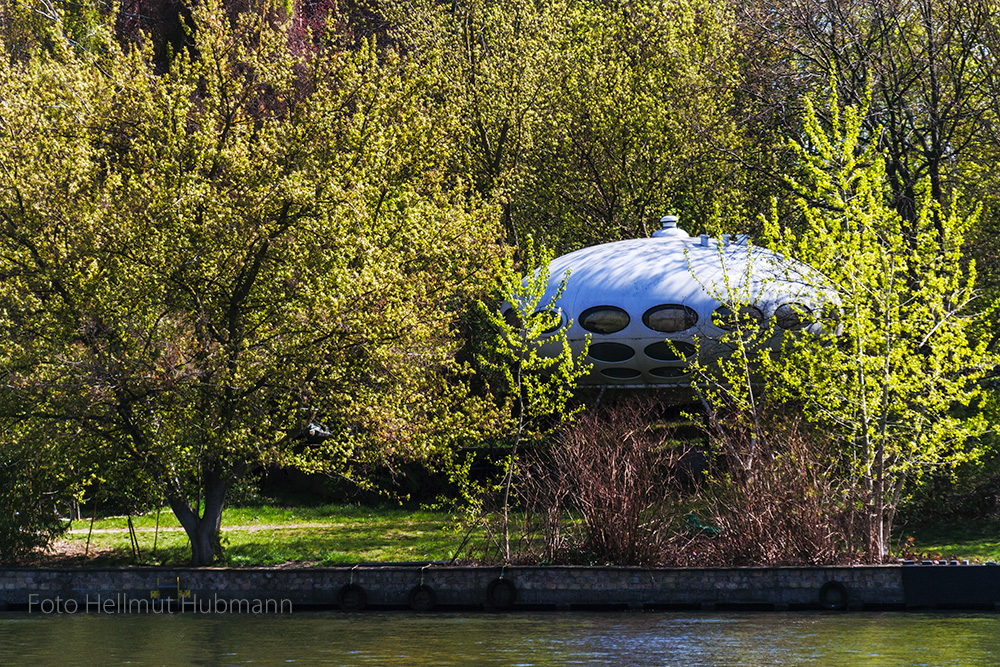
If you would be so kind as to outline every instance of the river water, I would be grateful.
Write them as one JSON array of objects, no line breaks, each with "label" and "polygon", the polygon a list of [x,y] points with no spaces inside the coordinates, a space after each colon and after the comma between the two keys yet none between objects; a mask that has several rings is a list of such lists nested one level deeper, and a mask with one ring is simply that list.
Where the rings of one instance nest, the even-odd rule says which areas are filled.
[{"label": "river water", "polygon": [[489,614],[374,612],[364,613],[308,612],[282,615],[141,615],[0,613],[0,665],[78,666],[147,665],[189,666],[272,665],[402,666],[487,665],[522,666],[605,665],[626,666],[673,665],[693,666],[854,665],[869,667],[931,665],[1000,665],[1000,613],[703,613],[561,612]]}]

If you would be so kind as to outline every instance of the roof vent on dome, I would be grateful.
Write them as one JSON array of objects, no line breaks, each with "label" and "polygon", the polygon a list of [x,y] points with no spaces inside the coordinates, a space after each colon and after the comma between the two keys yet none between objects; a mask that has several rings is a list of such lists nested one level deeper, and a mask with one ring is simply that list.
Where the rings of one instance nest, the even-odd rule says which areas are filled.
[{"label": "roof vent on dome", "polygon": [[678,218],[672,215],[667,215],[661,218],[661,228],[653,232],[652,237],[659,238],[672,238],[684,240],[690,238],[686,232],[677,226]]}]

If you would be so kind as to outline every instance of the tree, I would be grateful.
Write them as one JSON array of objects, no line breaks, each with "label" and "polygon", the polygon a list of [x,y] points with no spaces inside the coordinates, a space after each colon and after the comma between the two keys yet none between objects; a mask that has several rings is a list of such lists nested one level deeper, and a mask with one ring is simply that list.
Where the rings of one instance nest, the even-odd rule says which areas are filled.
[{"label": "tree", "polygon": [[[567,339],[568,316],[556,306],[565,285],[566,275],[556,293],[549,293],[551,255],[543,250],[536,252],[533,241],[528,238],[524,275],[515,268],[509,256],[501,259],[493,302],[505,301],[498,307],[480,302],[479,308],[494,333],[486,342],[478,360],[483,369],[497,377],[494,389],[501,397],[499,434],[509,442],[502,478],[494,490],[501,495],[501,549],[504,560],[509,563],[511,556],[509,518],[514,482],[520,463],[521,449],[526,445],[539,446],[562,425],[569,422],[582,408],[572,403],[577,380],[589,372],[586,348],[575,358]],[[474,506],[483,500],[468,495]],[[472,489],[481,496],[483,489]]]},{"label": "tree", "polygon": [[566,250],[605,241],[649,235],[655,228],[648,225],[670,210],[687,220],[691,230],[716,227],[720,216],[738,215],[745,204],[739,189],[743,176],[727,155],[742,148],[733,108],[738,71],[733,58],[733,19],[724,5],[692,0],[666,2],[577,2],[564,20],[567,34],[557,62],[558,94],[552,100],[518,199],[522,224],[555,247]]},{"label": "tree", "polygon": [[979,395],[978,383],[987,362],[984,345],[974,340],[975,263],[963,256],[962,243],[975,218],[960,218],[953,206],[948,214],[934,198],[933,184],[925,181],[917,191],[916,218],[907,221],[896,208],[886,162],[874,135],[866,132],[867,107],[850,105],[842,109],[834,92],[828,108],[830,126],[825,129],[807,97],[803,141],[792,146],[798,156],[801,175],[790,180],[802,220],[797,231],[773,214],[766,227],[774,250],[813,267],[839,296],[826,307],[839,309],[842,316],[839,335],[787,337],[780,356],[770,362],[772,392],[800,407],[808,419],[841,445],[843,472],[857,483],[858,497],[867,519],[868,557],[878,560],[887,555],[895,513],[907,483],[918,483],[923,472],[974,458],[978,452],[968,439],[984,431],[984,419],[962,411]]},{"label": "tree", "polygon": [[549,112],[558,93],[559,50],[566,42],[565,16],[571,11],[572,2],[537,3],[526,0],[511,2],[480,0],[444,5],[431,1],[399,2],[391,1],[380,3],[380,11],[387,17],[393,38],[426,62],[440,76],[440,85],[455,102],[461,121],[454,138],[459,149],[455,168],[470,174],[478,192],[501,206],[506,242],[517,246],[523,239],[525,227],[516,218],[526,172],[532,165],[543,128],[553,120]]},{"label": "tree", "polygon": [[435,97],[432,83],[416,65],[368,40],[349,51],[330,43],[314,52],[294,54],[287,44],[288,26],[275,12],[243,13],[230,20],[213,2],[193,7],[193,49],[175,55],[168,71],[159,76],[148,48],[101,59],[56,40],[56,56],[36,55],[21,63],[4,56],[0,75],[7,102],[0,111],[0,270],[5,382],[0,409],[32,441],[72,442],[83,460],[127,462],[158,484],[191,540],[193,565],[206,565],[220,557],[221,514],[229,487],[256,467],[273,461],[346,474],[361,462],[425,456],[438,444],[465,433],[462,385],[456,381],[454,318],[472,294],[491,253],[488,212],[469,199],[464,185],[431,166],[444,161],[451,111]]},{"label": "tree", "polygon": [[591,243],[648,234],[647,223],[672,209],[707,227],[718,209],[740,208],[736,174],[717,148],[734,149],[740,142],[730,113],[736,70],[731,58],[731,18],[723,7],[698,0],[681,0],[667,3],[566,0],[550,3],[475,0],[447,5],[432,2],[380,3],[393,28],[390,34],[440,73],[442,87],[456,100],[461,122],[457,136],[461,159],[456,168],[472,174],[479,194],[502,207],[507,242],[523,247],[528,235],[561,253]]},{"label": "tree", "polygon": [[929,196],[945,210],[954,205],[969,213],[962,195],[974,201],[993,196],[989,188],[981,187],[983,159],[993,161],[998,149],[995,133],[997,72],[995,6],[987,0],[808,0],[804,2],[777,1],[744,5],[736,11],[751,54],[747,67],[756,68],[745,97],[748,106],[758,109],[758,125],[776,122],[789,134],[796,134],[798,99],[807,92],[820,93],[833,75],[837,75],[838,95],[847,103],[866,108],[865,134],[879,145],[894,208],[908,225],[917,225],[919,192]]}]

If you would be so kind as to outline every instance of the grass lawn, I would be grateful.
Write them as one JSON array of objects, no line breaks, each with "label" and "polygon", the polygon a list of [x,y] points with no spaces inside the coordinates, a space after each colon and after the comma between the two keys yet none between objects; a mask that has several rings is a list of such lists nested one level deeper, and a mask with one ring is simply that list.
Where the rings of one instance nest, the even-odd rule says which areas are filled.
[{"label": "grass lawn", "polygon": [[[464,533],[456,530],[454,518],[449,512],[417,511],[395,507],[370,507],[346,505],[291,507],[263,505],[225,509],[223,520],[223,542],[229,566],[266,566],[288,564],[307,566],[341,565],[368,562],[450,561],[461,548],[463,559],[469,546],[482,547],[482,534],[475,534],[472,545],[463,542]],[[150,565],[186,565],[191,557],[187,537],[168,507],[160,512],[158,530],[156,511],[133,517],[141,553],[141,561],[133,555],[125,516],[97,518],[87,551],[89,519],[74,522],[70,531],[57,540],[52,551],[39,559],[38,565],[97,566],[122,566],[140,563]],[[894,542],[894,552],[904,550],[924,558],[1000,560],[1000,522],[965,522],[952,525],[904,528]]]},{"label": "grass lawn", "polygon": [[[222,537],[229,566],[277,565],[287,563],[302,565],[335,565],[374,561],[391,562],[450,560],[462,544],[462,534],[455,531],[453,517],[446,512],[415,511],[396,508],[377,508],[334,505],[291,508],[265,505],[256,507],[238,507],[224,510]],[[132,552],[126,517],[106,517],[95,520],[88,550],[89,519],[75,522],[56,544],[52,553],[42,559],[42,564],[101,566],[119,566],[138,563]],[[143,564],[184,565],[190,559],[190,549],[186,535],[171,511],[165,507],[160,513],[158,530],[156,511],[133,518]]]},{"label": "grass lawn", "polygon": [[938,556],[944,559],[954,558],[985,562],[991,560],[1000,561],[1000,524],[993,522],[971,522],[967,521],[951,525],[914,528],[908,531],[904,529],[898,543],[905,545],[909,536],[913,538],[909,550],[925,557],[933,557]]}]

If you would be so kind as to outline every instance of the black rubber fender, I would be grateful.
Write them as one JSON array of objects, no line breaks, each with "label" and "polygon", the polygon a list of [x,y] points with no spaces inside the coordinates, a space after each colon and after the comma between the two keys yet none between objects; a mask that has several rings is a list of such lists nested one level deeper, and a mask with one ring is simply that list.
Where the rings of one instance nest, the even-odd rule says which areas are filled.
[{"label": "black rubber fender", "polygon": [[408,604],[412,610],[420,612],[427,612],[433,610],[436,605],[436,595],[434,591],[430,586],[423,584],[419,584],[411,589],[408,595]]},{"label": "black rubber fender", "polygon": [[849,598],[848,590],[845,585],[837,581],[831,581],[826,582],[819,590],[819,602],[821,607],[828,610],[843,610],[847,609]]},{"label": "black rubber fender", "polygon": [[510,609],[516,600],[517,594],[517,590],[516,586],[511,580],[500,577],[491,582],[488,586],[486,592],[487,601],[493,607],[500,610]]},{"label": "black rubber fender", "polygon": [[351,583],[343,586],[339,591],[337,595],[337,603],[339,608],[344,611],[354,612],[363,610],[367,605],[367,594],[362,586]]}]

